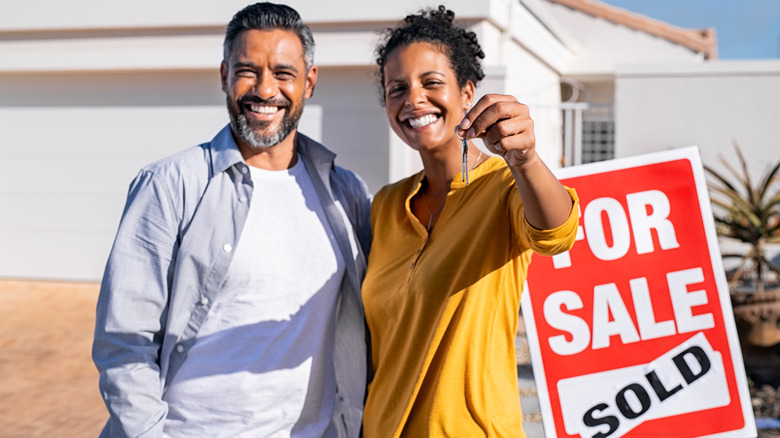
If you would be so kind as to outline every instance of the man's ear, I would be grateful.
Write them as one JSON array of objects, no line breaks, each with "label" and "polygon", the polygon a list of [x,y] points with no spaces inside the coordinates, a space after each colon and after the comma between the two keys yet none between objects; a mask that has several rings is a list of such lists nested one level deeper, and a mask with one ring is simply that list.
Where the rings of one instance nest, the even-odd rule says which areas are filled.
[{"label": "man's ear", "polygon": [[306,100],[312,97],[316,86],[318,70],[317,71],[317,66],[311,66],[306,74],[305,92],[304,96]]},{"label": "man's ear", "polygon": [[221,83],[222,91],[227,94],[228,92],[228,74],[227,67],[224,61],[220,64],[220,69]]}]

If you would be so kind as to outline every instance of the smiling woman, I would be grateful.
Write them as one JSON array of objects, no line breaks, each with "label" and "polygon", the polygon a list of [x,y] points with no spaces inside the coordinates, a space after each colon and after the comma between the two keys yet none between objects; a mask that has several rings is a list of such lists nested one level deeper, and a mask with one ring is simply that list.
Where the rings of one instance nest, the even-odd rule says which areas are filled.
[{"label": "smiling woman", "polygon": [[[454,13],[442,7],[408,16],[397,28],[389,29],[382,45],[377,49],[380,83],[389,124],[399,137],[421,155],[424,171],[381,189],[372,205],[373,242],[362,292],[367,322],[371,333],[373,376],[365,406],[364,433],[366,437],[469,436],[524,437],[518,392],[514,345],[522,286],[533,251],[551,255],[567,250],[573,244],[577,226],[576,192],[563,188],[536,154],[533,126],[527,107],[508,95],[486,95],[474,104],[476,84],[484,77],[480,64],[483,55],[474,33],[453,24]],[[489,151],[500,156],[489,158],[471,142],[480,137]],[[464,173],[472,172],[469,185]]]},{"label": "smiling woman", "polygon": [[447,146],[447,139],[453,136],[454,129],[463,119],[466,110],[474,98],[474,81],[469,81],[461,87],[446,54],[434,44],[423,42],[417,42],[401,49],[393,51],[388,58],[385,68],[385,102],[388,119],[392,128],[410,147],[420,150],[432,151]]}]

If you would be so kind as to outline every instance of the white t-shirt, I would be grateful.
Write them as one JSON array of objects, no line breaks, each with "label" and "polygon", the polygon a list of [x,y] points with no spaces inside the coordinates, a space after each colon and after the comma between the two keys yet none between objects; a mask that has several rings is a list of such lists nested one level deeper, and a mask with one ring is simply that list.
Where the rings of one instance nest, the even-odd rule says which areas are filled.
[{"label": "white t-shirt", "polygon": [[248,217],[223,286],[182,366],[170,383],[164,397],[170,407],[165,426],[165,436],[294,437],[335,436],[335,429],[329,425],[333,410],[335,383],[332,355],[338,292],[345,270],[345,264],[312,183],[302,162],[299,158],[295,167],[281,172],[250,168],[254,187]]}]

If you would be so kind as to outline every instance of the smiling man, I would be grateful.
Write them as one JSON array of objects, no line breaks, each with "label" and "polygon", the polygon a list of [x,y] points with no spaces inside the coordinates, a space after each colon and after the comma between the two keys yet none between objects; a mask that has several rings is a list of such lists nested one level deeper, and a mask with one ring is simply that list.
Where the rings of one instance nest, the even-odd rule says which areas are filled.
[{"label": "smiling man", "polygon": [[259,2],[238,12],[227,27],[220,73],[230,121],[211,141],[145,167],[130,185],[127,203],[105,271],[98,303],[93,358],[100,372],[100,389],[111,416],[101,436],[188,437],[251,436],[358,437],[367,375],[367,357],[360,291],[370,239],[370,193],[358,176],[334,165],[334,154],[296,130],[306,100],[311,97],[317,80],[312,33],[293,8]]}]

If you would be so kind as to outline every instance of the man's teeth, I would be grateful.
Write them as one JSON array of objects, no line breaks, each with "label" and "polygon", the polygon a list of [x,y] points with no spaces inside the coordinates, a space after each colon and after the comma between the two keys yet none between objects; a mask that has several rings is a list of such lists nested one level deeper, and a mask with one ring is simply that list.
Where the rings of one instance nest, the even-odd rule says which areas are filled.
[{"label": "man's teeth", "polygon": [[264,114],[270,114],[274,113],[278,111],[278,107],[276,106],[258,105],[250,105],[250,108],[252,112],[254,112]]},{"label": "man's teeth", "polygon": [[418,128],[426,126],[436,121],[439,118],[434,114],[430,114],[417,118],[413,118],[408,120],[409,125],[413,128]]}]

